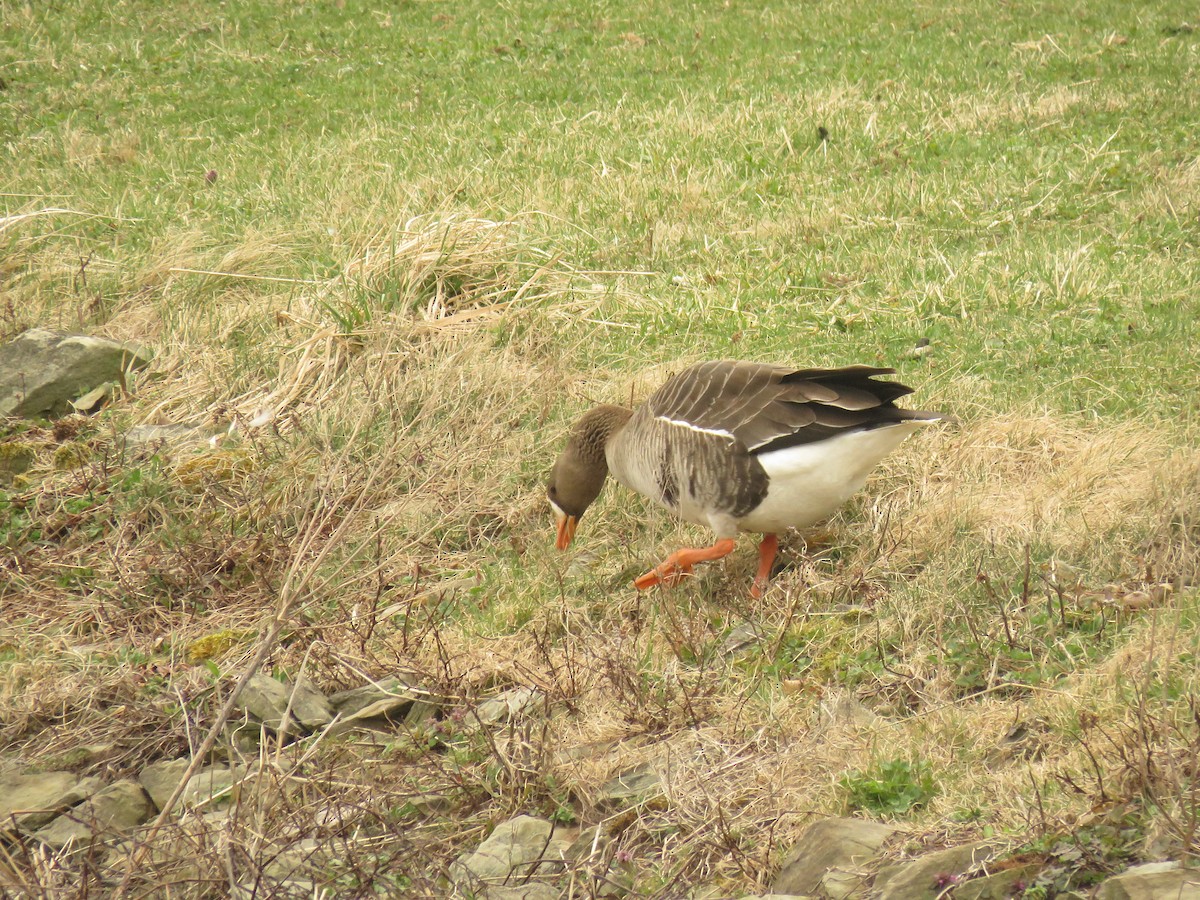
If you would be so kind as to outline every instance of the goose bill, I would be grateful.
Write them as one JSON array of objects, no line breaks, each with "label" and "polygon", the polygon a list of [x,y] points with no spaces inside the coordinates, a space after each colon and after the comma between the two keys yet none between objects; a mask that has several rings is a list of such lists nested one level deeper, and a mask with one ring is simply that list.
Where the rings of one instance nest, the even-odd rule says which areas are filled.
[{"label": "goose bill", "polygon": [[567,514],[551,501],[552,506],[556,518],[557,528],[556,549],[561,550],[567,549],[572,541],[579,521],[578,517]]}]

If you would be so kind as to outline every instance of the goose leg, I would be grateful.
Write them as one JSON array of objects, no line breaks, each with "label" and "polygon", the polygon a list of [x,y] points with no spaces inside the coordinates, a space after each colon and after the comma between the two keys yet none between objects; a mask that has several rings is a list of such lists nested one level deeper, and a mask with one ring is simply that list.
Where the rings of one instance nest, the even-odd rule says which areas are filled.
[{"label": "goose leg", "polygon": [[708,548],[685,548],[673,553],[659,566],[637,578],[633,583],[638,590],[645,590],[659,583],[669,586],[677,583],[683,576],[691,574],[692,567],[697,563],[719,559],[729,554],[735,548],[736,542],[733,538],[720,539]]},{"label": "goose leg", "polygon": [[753,582],[750,595],[754,599],[760,599],[763,595],[769,582],[771,572],[778,546],[778,539],[776,534],[765,534],[759,546],[759,567]]}]

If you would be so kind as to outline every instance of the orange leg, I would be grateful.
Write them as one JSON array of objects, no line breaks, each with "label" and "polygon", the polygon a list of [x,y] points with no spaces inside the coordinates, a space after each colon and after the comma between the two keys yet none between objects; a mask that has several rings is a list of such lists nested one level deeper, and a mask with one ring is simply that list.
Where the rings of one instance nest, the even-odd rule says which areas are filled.
[{"label": "orange leg", "polygon": [[734,539],[727,538],[718,541],[709,548],[685,548],[673,553],[659,566],[637,578],[633,583],[638,590],[645,590],[657,584],[668,586],[675,584],[685,575],[690,575],[693,566],[697,563],[719,559],[732,552],[736,544]]},{"label": "orange leg", "polygon": [[754,599],[760,599],[765,591],[769,581],[778,546],[778,539],[776,534],[765,534],[759,546],[759,567],[753,582],[750,596]]}]

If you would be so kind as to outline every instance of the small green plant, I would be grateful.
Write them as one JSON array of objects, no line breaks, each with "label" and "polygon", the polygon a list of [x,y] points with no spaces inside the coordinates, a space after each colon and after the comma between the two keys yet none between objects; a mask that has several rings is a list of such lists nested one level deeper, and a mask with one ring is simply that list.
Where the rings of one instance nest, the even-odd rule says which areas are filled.
[{"label": "small green plant", "polygon": [[846,796],[846,803],[850,811],[860,810],[879,815],[901,815],[912,809],[923,805],[936,794],[936,784],[926,765],[922,763],[911,764],[903,759],[884,761],[871,770],[853,771],[843,776],[839,783]]}]

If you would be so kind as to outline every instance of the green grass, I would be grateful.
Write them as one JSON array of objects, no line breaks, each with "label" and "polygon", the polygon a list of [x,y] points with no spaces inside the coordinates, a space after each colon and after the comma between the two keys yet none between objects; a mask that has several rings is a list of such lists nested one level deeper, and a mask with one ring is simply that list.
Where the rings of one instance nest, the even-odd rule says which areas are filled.
[{"label": "green grass", "polygon": [[[1177,754],[1194,743],[1197,548],[1200,230],[1200,35],[1184,2],[717,4],[402,3],[385,9],[362,4],[63,2],[0,5],[0,341],[34,325],[95,331],[152,345],[156,363],[92,422],[0,424],[0,455],[33,467],[0,482],[0,708],[0,743],[17,763],[111,737],[129,768],[184,750],[213,712],[212,682],[239,674],[257,636],[195,665],[185,649],[209,634],[257,635],[280,597],[297,596],[268,666],[340,687],[400,668],[416,670],[460,709],[511,684],[537,684],[556,712],[501,739],[469,733],[467,755],[424,740],[402,759],[377,758],[350,739],[313,757],[332,784],[361,784],[365,809],[407,809],[409,784],[454,795],[458,832],[428,819],[408,868],[381,873],[431,897],[452,856],[504,815],[540,811],[587,827],[603,819],[590,800],[605,781],[665,747],[677,762],[670,804],[649,805],[610,839],[637,893],[676,896],[680,885],[762,893],[778,860],[750,835],[795,836],[805,816],[843,810],[852,783],[882,790],[852,805],[955,840],[985,834],[1057,848],[1099,802],[1130,803],[1135,858],[1196,851],[1194,786]],[[959,425],[912,439],[811,550],[788,544],[776,586],[761,605],[748,601],[749,549],[674,592],[634,595],[629,580],[696,533],[610,486],[579,530],[580,557],[553,552],[541,485],[567,424],[591,402],[639,399],[682,363],[708,357],[895,365],[920,406],[953,413]],[[143,420],[236,424],[237,437],[209,454],[137,456],[117,436]],[[1037,719],[1040,744],[1020,765],[993,761],[1013,725]],[[902,811],[895,803],[928,775],[879,769],[896,759],[927,760],[939,787]],[[880,718],[872,724],[822,712],[843,691]],[[732,627],[748,618],[763,636],[733,657],[723,649]],[[1055,884],[1073,884],[1069,855],[1045,849]],[[573,745],[609,747],[579,762],[557,755]]]}]

